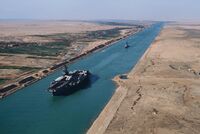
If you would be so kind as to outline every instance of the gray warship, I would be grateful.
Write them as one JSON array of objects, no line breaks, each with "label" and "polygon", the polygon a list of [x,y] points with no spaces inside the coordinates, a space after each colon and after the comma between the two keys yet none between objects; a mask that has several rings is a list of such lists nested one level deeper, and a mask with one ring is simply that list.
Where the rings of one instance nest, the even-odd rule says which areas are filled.
[{"label": "gray warship", "polygon": [[65,65],[63,72],[64,74],[61,76],[57,78],[52,82],[51,83],[49,89],[48,87],[48,91],[54,95],[54,96],[58,96],[67,95],[71,94],[79,90],[84,88],[84,87],[88,85],[90,80],[89,81],[90,72],[85,70],[76,70],[68,72],[67,68]]}]

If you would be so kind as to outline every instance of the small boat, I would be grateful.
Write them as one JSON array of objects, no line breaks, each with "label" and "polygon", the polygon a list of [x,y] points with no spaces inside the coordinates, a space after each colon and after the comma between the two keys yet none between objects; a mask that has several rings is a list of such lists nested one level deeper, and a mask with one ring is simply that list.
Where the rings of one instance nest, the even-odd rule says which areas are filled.
[{"label": "small boat", "polygon": [[124,47],[125,48],[129,48],[130,46],[129,47],[128,43],[127,41]]}]

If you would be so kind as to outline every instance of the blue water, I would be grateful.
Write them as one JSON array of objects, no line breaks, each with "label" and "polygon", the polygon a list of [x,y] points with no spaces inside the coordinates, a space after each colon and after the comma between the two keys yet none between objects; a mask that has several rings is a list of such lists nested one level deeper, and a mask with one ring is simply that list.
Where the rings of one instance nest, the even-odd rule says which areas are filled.
[{"label": "blue water", "polygon": [[[110,80],[116,75],[129,72],[141,57],[160,31],[162,27],[163,23],[157,23],[151,27],[135,35],[120,41],[111,46],[100,51],[92,54],[83,59],[77,61],[69,66],[69,70],[80,69],[87,69],[95,75],[92,85],[86,89],[79,91],[72,95],[63,97],[55,97],[50,94],[46,90],[52,80],[61,75],[61,71],[59,70],[34,84],[21,90],[6,98],[0,101],[0,134],[70,134],[80,134],[85,133],[95,119],[109,100],[114,92],[116,88],[115,84]],[[130,46],[128,49],[123,48],[127,40]]]}]

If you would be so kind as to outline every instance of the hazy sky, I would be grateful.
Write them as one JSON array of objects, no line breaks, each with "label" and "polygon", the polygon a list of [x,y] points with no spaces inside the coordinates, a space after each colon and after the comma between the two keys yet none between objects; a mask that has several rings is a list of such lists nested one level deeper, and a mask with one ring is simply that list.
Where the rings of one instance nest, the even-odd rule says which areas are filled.
[{"label": "hazy sky", "polygon": [[121,19],[142,20],[168,20],[191,21],[200,21],[200,0],[0,0],[0,19],[77,19],[81,20],[88,19]]}]

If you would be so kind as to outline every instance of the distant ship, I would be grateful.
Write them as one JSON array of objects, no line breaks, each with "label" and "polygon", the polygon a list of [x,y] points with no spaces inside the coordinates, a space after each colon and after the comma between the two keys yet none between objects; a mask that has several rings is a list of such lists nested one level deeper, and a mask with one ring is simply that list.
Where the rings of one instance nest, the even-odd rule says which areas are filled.
[{"label": "distant ship", "polygon": [[129,48],[130,46],[129,47],[128,43],[127,41],[124,47],[125,48]]},{"label": "distant ship", "polygon": [[51,83],[49,88],[48,91],[52,93],[55,96],[68,95],[77,91],[81,89],[89,83],[89,78],[90,72],[85,70],[76,70],[68,72],[66,65],[64,69],[64,74],[56,79]]}]

